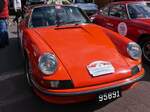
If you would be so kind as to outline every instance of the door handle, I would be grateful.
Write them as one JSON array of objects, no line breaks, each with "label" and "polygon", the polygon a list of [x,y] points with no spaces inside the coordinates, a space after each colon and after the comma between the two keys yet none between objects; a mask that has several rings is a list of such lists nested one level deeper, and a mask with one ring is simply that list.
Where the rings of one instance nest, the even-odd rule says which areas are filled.
[{"label": "door handle", "polygon": [[111,23],[105,23],[109,26],[112,27],[115,26]]}]

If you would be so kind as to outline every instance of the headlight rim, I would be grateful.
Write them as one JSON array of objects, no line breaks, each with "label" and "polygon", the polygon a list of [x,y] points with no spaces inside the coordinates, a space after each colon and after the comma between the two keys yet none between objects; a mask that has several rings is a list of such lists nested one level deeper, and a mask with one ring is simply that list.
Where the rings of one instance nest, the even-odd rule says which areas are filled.
[{"label": "headlight rim", "polygon": [[[135,42],[129,42],[127,46],[127,52],[130,57],[131,58],[135,60],[141,60],[142,58],[142,51],[140,46]],[[138,46],[139,52],[140,55],[138,57],[134,57],[131,53],[130,49],[128,48],[132,45],[136,45],[137,48]]]},{"label": "headlight rim", "polygon": [[[48,76],[53,75],[56,71],[58,67],[58,62],[56,56],[55,57],[54,53],[48,52],[44,52],[46,53],[41,54],[38,59],[38,67],[41,72],[46,76]],[[55,61],[56,65],[56,66],[54,70],[50,72],[43,72],[43,71],[40,66],[40,62],[43,56],[46,56],[44,55],[48,55],[52,56]]]}]

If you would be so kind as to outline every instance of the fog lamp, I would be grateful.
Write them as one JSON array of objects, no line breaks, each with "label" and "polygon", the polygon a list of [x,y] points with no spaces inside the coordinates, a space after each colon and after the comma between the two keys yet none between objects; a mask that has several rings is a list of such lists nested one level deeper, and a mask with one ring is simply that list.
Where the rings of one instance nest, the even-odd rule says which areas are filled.
[{"label": "fog lamp", "polygon": [[73,88],[73,84],[71,80],[44,80],[46,81],[42,81],[42,84],[45,88],[50,89],[68,89]]}]

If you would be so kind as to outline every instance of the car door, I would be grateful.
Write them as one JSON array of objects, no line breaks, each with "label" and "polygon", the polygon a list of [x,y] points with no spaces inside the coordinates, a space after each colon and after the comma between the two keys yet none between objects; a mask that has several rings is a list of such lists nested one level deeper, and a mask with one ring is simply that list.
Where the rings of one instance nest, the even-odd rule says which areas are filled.
[{"label": "car door", "polygon": [[105,22],[106,26],[105,27],[119,33],[120,34],[124,36],[126,36],[128,31],[126,30],[128,30],[127,27],[128,17],[126,9],[126,5],[124,4],[112,4],[114,5],[110,5],[112,6],[110,7],[107,19],[105,20],[106,24]]}]

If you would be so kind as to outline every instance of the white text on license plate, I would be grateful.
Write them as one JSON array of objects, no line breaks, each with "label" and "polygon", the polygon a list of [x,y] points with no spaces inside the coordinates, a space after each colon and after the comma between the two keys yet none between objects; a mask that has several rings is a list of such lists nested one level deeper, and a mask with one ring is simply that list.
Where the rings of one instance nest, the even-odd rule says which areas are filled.
[{"label": "white text on license plate", "polygon": [[109,100],[114,99],[121,97],[121,94],[119,90],[115,90],[113,91],[104,93],[99,95],[98,98],[99,103],[100,102]]}]

